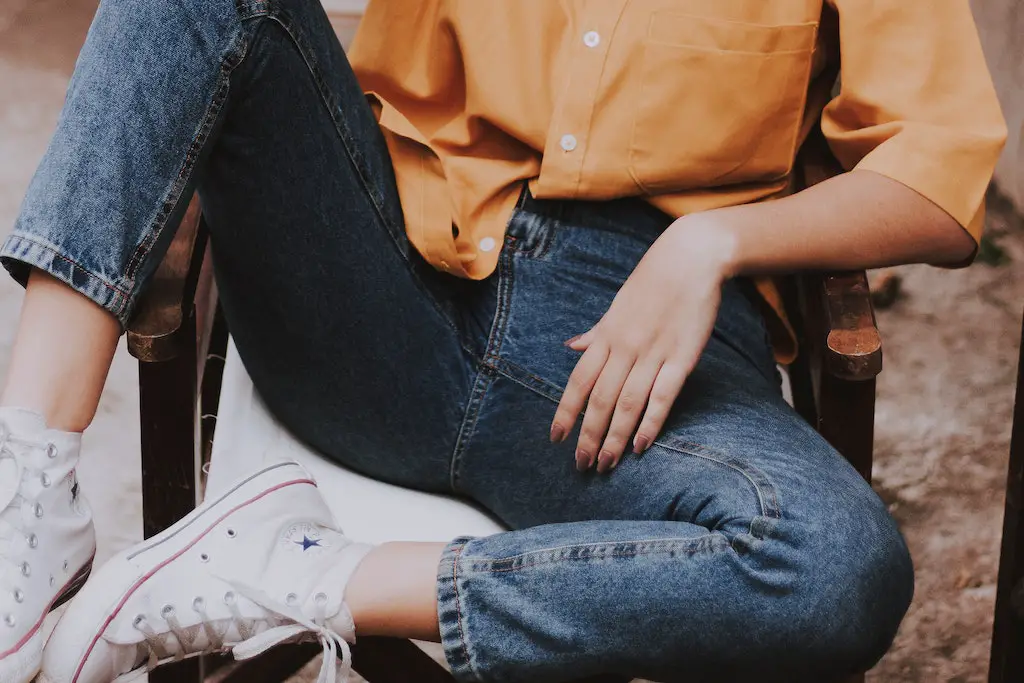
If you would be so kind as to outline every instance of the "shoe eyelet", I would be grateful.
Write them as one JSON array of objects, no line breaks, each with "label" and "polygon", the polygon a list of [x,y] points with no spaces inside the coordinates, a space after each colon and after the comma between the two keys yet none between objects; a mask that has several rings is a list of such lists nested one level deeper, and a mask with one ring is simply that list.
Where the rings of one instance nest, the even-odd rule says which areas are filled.
[{"label": "shoe eyelet", "polygon": [[229,606],[236,603],[236,594],[232,591],[228,591],[224,596],[224,603]]},{"label": "shoe eyelet", "polygon": [[192,604],[193,610],[200,613],[205,610],[205,600],[202,596],[194,598]]},{"label": "shoe eyelet", "polygon": [[24,601],[24,592],[19,588],[15,588],[12,592],[13,597],[16,603],[21,603]]},{"label": "shoe eyelet", "polygon": [[201,553],[199,557],[200,561],[204,563],[208,562],[210,558],[208,554],[204,552],[205,553]]},{"label": "shoe eyelet", "polygon": [[69,564],[67,560],[65,560],[62,565],[63,571],[67,572]]},{"label": "shoe eyelet", "polygon": [[28,562],[23,562],[20,567],[22,575],[25,577],[31,577],[31,568]]},{"label": "shoe eyelet", "polygon": [[232,528],[228,528],[226,531],[226,535],[230,538],[235,538],[237,534],[236,535],[236,531]]},{"label": "shoe eyelet", "polygon": [[318,605],[325,605],[328,601],[328,597],[324,592],[320,592],[314,595],[314,602]]},{"label": "shoe eyelet", "polygon": [[292,606],[296,604],[298,600],[298,596],[294,593],[289,593],[286,597],[285,601],[287,605]]},{"label": "shoe eyelet", "polygon": [[41,503],[36,503],[34,507],[34,513],[37,518],[42,519],[44,515],[44,509]]},{"label": "shoe eyelet", "polygon": [[49,443],[46,448],[46,453],[48,458],[55,459],[58,455],[58,450],[55,444]]},{"label": "shoe eyelet", "polygon": [[165,618],[169,617],[174,615],[176,610],[172,604],[167,604],[162,607],[161,611],[161,615]]},{"label": "shoe eyelet", "polygon": [[51,485],[51,480],[48,474],[44,472],[40,477],[40,481],[41,485],[45,488],[49,488]]},{"label": "shoe eyelet", "polygon": [[38,536],[34,533],[30,533],[26,538],[26,542],[30,549],[34,549],[38,547]]},{"label": "shoe eyelet", "polygon": [[138,628],[146,622],[146,618],[143,614],[138,614],[134,619],[132,623],[134,627]]},{"label": "shoe eyelet", "polygon": [[16,620],[13,614],[6,614],[3,619],[5,624],[9,627],[13,628],[16,624]]}]

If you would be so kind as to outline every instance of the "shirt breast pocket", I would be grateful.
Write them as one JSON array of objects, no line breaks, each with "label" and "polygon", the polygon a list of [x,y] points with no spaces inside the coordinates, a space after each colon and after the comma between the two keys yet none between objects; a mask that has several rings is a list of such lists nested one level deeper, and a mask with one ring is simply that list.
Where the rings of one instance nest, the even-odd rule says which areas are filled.
[{"label": "shirt breast pocket", "polygon": [[660,10],[652,15],[643,48],[640,91],[635,105],[629,155],[630,170],[636,183],[647,193],[661,193],[730,184],[776,180],[790,173],[805,103],[818,24],[760,25]]}]

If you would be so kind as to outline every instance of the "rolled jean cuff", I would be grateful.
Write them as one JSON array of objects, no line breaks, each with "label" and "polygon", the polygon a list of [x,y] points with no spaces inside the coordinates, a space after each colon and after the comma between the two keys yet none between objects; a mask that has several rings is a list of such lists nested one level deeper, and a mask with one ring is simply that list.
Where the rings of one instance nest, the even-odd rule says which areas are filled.
[{"label": "rolled jean cuff", "polygon": [[463,614],[465,607],[462,603],[459,583],[460,561],[463,550],[472,537],[459,537],[450,542],[444,551],[438,568],[437,583],[438,614],[440,636],[445,655],[453,676],[458,681],[474,683],[482,680],[477,674],[471,663],[471,649],[467,639]]},{"label": "rolled jean cuff", "polygon": [[63,282],[112,314],[126,328],[131,310],[131,297],[125,290],[109,282],[86,268],[55,246],[28,234],[16,232],[8,237],[0,250],[0,262],[13,278],[23,286],[27,284],[32,266]]}]

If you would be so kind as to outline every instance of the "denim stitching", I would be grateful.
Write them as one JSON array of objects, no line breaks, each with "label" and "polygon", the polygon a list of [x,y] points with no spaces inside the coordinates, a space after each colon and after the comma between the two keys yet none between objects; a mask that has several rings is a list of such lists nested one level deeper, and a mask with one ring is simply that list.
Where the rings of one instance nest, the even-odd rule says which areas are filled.
[{"label": "denim stitching", "polygon": [[[451,489],[458,491],[459,466],[467,444],[475,432],[475,427],[484,398],[494,379],[495,368],[482,362],[473,384],[453,450],[449,478]],[[511,284],[512,276],[510,255],[503,250],[498,262],[498,276],[497,297],[494,317],[484,354],[485,358],[490,357],[499,350],[503,339],[511,301]]]},{"label": "denim stitching", "polygon": [[235,5],[236,11],[243,21],[267,13],[271,4],[269,0],[235,0]]},{"label": "denim stitching", "polygon": [[378,220],[388,234],[399,255],[408,266],[408,271],[427,299],[445,322],[457,335],[464,350],[469,351],[468,345],[462,343],[460,331],[457,324],[452,320],[417,273],[398,235],[405,230],[387,220],[382,204],[384,192],[364,174],[365,159],[357,145],[353,145],[353,137],[343,118],[335,114],[340,108],[338,101],[328,84],[315,58],[315,52],[310,48],[298,26],[294,26],[290,16],[278,7],[266,16],[277,23],[291,39],[305,63],[323,104],[343,145],[364,193],[370,199]]},{"label": "denim stitching", "polygon": [[304,61],[317,89],[323,104],[335,127],[365,193],[370,197],[379,220],[387,229],[400,253],[407,259],[401,245],[395,237],[399,226],[394,226],[386,219],[384,208],[378,198],[378,187],[365,175],[363,165],[364,157],[360,154],[360,150],[352,144],[353,137],[343,117],[335,115],[339,107],[338,99],[330,88],[316,59],[315,51],[311,49],[299,27],[293,24],[290,16],[285,12],[280,10],[267,16],[278,23],[292,40]]},{"label": "denim stitching", "polygon": [[[757,496],[762,515],[778,519],[782,518],[781,509],[776,490],[766,475],[760,470],[738,459],[702,445],[666,437],[654,440],[656,445],[660,445],[670,450],[706,459],[727,467],[741,474],[752,486]],[[557,403],[562,392],[555,385],[506,359],[488,354],[485,361],[501,376],[553,402]],[[765,490],[770,497],[770,504],[766,501]],[[544,390],[550,388],[550,393]]]},{"label": "denim stitching", "polygon": [[475,428],[480,409],[485,395],[493,380],[493,373],[489,367],[481,365],[474,380],[455,442],[450,465],[449,482],[453,491],[459,492],[459,467],[468,442],[475,433]]},{"label": "denim stitching", "polygon": [[[765,474],[757,468],[738,459],[702,445],[675,439],[668,437],[661,439],[656,439],[654,443],[672,451],[712,461],[729,468],[741,474],[752,486],[757,496],[762,516],[781,520],[782,516],[775,489]],[[766,502],[764,494],[764,488],[771,496],[771,506]],[[753,519],[750,526],[753,527]]]},{"label": "denim stitching", "polygon": [[488,355],[485,360],[492,369],[501,376],[557,404],[560,400],[562,391],[549,382],[521,367],[503,358]]},{"label": "denim stitching", "polygon": [[222,61],[216,87],[198,130],[195,134],[176,177],[163,201],[161,208],[126,266],[125,275],[130,290],[134,289],[138,269],[166,228],[166,223],[174,209],[181,202],[181,196],[193,173],[195,164],[201,154],[218,119],[230,88],[229,78],[231,73],[244,59],[246,48],[243,37],[240,33],[233,38],[232,44]]},{"label": "denim stitching", "polygon": [[485,351],[485,357],[499,355],[503,344],[512,302],[514,275],[514,261],[511,253],[503,253],[499,259],[498,270],[498,297],[494,323],[488,345]]},{"label": "denim stitching", "polygon": [[456,549],[453,548],[454,556],[452,562],[452,578],[455,601],[457,620],[459,628],[459,634],[466,666],[473,672],[473,669],[468,650],[468,643],[465,634],[461,609],[461,599],[459,591],[458,574],[458,566],[464,546],[464,544]]},{"label": "denim stitching", "polygon": [[127,296],[126,292],[117,286],[108,282],[73,259],[58,251],[56,247],[39,240],[34,237],[20,233],[14,233],[10,236],[17,240],[21,240],[27,242],[48,252],[54,256],[66,262],[81,271],[87,276],[94,280],[117,295],[122,299]]},{"label": "denim stitching", "polygon": [[[586,561],[597,559],[632,557],[662,553],[670,555],[678,553],[684,553],[689,556],[705,553],[733,550],[733,546],[723,534],[711,533],[706,535],[690,539],[671,539],[628,542],[608,542],[546,549],[497,559],[479,558],[463,558],[471,564],[469,572],[504,573],[567,561]],[[589,554],[576,556],[562,554],[550,555],[555,550],[575,550],[581,548],[602,548],[619,546],[630,545],[629,549],[614,550],[595,556]],[[549,555],[526,560],[534,555]],[[511,565],[506,567],[498,566],[504,564]]]}]

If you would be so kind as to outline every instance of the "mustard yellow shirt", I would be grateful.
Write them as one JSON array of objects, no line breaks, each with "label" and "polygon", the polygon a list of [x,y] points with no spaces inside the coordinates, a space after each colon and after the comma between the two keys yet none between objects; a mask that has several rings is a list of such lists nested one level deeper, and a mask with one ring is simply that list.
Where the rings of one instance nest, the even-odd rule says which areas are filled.
[{"label": "mustard yellow shirt", "polygon": [[[431,265],[458,276],[481,280],[494,271],[510,215],[526,180],[535,197],[596,200],[638,195],[673,216],[778,197],[791,191],[791,173],[798,148],[818,119],[834,153],[846,169],[869,169],[905,184],[942,207],[978,240],[982,229],[985,191],[1007,134],[967,0],[370,0],[350,53],[351,64],[377,111],[392,159],[410,240]],[[779,294],[767,279],[758,288],[784,322]],[[774,339],[780,360],[793,355],[793,340],[783,333]],[[841,92],[832,99],[834,67],[841,62]]]}]

